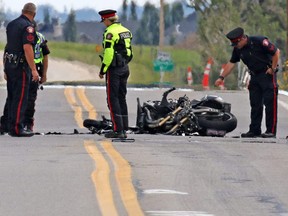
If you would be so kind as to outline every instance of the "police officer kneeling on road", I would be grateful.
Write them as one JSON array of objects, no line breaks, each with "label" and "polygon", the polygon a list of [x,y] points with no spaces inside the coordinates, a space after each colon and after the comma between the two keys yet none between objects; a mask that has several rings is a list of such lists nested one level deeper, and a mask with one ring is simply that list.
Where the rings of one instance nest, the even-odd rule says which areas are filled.
[{"label": "police officer kneeling on road", "polygon": [[[231,59],[226,65],[221,75],[215,82],[215,86],[219,86],[226,76],[230,74],[236,63],[240,61],[240,59],[246,64],[250,72],[251,78],[248,89],[249,89],[249,94],[251,110],[250,116],[251,120],[249,131],[246,133],[241,134],[241,137],[245,137],[249,138],[252,137],[275,138],[277,130],[277,109],[278,89],[276,73],[278,70],[278,60],[280,56],[280,50],[264,36],[248,36],[244,34],[244,30],[242,28],[238,27],[227,34],[226,37],[231,40],[231,45],[234,47]],[[265,106],[266,124],[266,132],[261,134],[261,125],[263,113],[263,106]]]},{"label": "police officer kneeling on road", "polygon": [[31,132],[28,132],[24,130],[23,122],[28,100],[28,94],[30,81],[32,76],[32,81],[37,82],[39,81],[39,77],[34,60],[34,48],[36,35],[35,30],[31,22],[34,18],[36,14],[36,6],[32,3],[28,3],[23,6],[22,15],[9,23],[6,28],[7,38],[7,44],[4,53],[4,68],[7,79],[7,97],[6,106],[8,106],[8,131],[10,136],[25,136],[27,137],[35,135]]},{"label": "police officer kneeling on road", "polygon": [[103,57],[101,55],[102,64],[99,75],[101,79],[106,75],[106,85],[107,101],[113,126],[113,132],[105,134],[105,138],[127,138],[126,132],[128,129],[128,112],[126,100],[127,88],[127,81],[130,74],[128,64],[132,59],[133,55],[131,45],[132,35],[130,31],[118,22],[118,17],[115,10],[106,10],[98,12],[101,17],[101,22],[103,22],[106,27],[106,29],[103,35],[103,46],[104,50]]}]

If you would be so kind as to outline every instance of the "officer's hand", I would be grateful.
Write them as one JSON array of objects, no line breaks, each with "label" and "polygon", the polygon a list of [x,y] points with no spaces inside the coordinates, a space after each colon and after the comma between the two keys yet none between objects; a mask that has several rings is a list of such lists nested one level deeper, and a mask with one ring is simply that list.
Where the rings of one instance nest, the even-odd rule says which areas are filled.
[{"label": "officer's hand", "polygon": [[104,78],[104,75],[100,73],[99,74],[99,78],[102,79]]},{"label": "officer's hand", "polygon": [[7,76],[5,72],[4,74],[4,78],[7,82]]},{"label": "officer's hand", "polygon": [[35,69],[33,70],[32,71],[32,81],[37,82],[39,82],[39,75],[37,70]]},{"label": "officer's hand", "polygon": [[43,75],[40,80],[39,83],[42,84],[46,82],[47,80],[47,76],[45,76]]},{"label": "officer's hand", "polygon": [[266,75],[267,74],[273,75],[274,73],[273,69],[272,68],[268,68],[266,71]]},{"label": "officer's hand", "polygon": [[219,78],[215,81],[215,84],[214,85],[218,87],[219,86],[222,84],[223,80]]}]

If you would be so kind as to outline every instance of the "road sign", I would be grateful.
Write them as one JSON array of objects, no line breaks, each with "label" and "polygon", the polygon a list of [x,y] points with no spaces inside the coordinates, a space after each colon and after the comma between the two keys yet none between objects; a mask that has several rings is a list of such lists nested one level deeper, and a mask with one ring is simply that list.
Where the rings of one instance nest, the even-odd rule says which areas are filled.
[{"label": "road sign", "polygon": [[154,71],[159,72],[169,72],[173,71],[174,67],[174,64],[169,53],[165,52],[158,51],[157,58],[153,63],[154,69]]},{"label": "road sign", "polygon": [[154,68],[154,71],[159,72],[164,71],[162,72],[166,71],[164,72],[169,72],[173,71],[174,67],[174,63],[170,60],[171,61],[165,61],[155,60],[153,64]]}]

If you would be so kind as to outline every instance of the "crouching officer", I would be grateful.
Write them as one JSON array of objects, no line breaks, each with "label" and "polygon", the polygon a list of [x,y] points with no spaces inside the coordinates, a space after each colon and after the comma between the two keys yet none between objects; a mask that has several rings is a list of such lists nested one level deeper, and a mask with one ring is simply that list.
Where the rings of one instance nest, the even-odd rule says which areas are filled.
[{"label": "crouching officer", "polygon": [[39,82],[32,82],[30,83],[27,108],[25,114],[24,127],[25,127],[27,131],[33,132],[34,121],[35,107],[39,85],[45,83],[47,79],[48,61],[48,54],[50,54],[50,51],[47,44],[47,40],[45,39],[44,35],[37,31],[37,25],[35,21],[31,22],[33,23],[36,33],[37,37],[36,41],[37,41],[34,48],[34,61],[36,65],[36,68],[39,74],[40,78]]},{"label": "crouching officer", "polygon": [[36,6],[32,3],[26,3],[22,10],[22,15],[9,23],[6,28],[7,40],[7,44],[4,53],[4,62],[5,72],[7,79],[7,100],[6,104],[8,112],[8,127],[9,135],[14,136],[33,136],[33,133],[25,131],[23,124],[25,111],[27,106],[29,86],[32,74],[32,81],[38,82],[39,77],[34,60],[34,51],[33,47],[35,43],[36,34],[33,26],[31,22],[34,18],[36,14]]},{"label": "crouching officer", "polygon": [[127,138],[126,132],[128,129],[128,112],[126,100],[127,88],[127,81],[130,74],[128,64],[131,60],[133,56],[131,44],[132,36],[131,32],[123,26],[118,22],[118,17],[115,10],[104,10],[99,12],[99,14],[101,17],[101,22],[103,22],[106,27],[106,29],[103,35],[103,46],[104,50],[102,60],[102,64],[99,76],[102,79],[106,74],[106,85],[107,101],[110,112],[111,119],[113,124],[113,132],[105,134],[105,138]]},{"label": "crouching officer", "polygon": [[[215,86],[219,86],[226,76],[230,74],[236,63],[240,61],[240,59],[246,64],[250,72],[251,78],[248,89],[249,89],[249,94],[251,110],[250,116],[251,120],[249,131],[246,133],[241,134],[241,137],[256,137],[260,136],[264,138],[276,137],[277,127],[277,107],[278,91],[277,78],[276,76],[278,60],[280,56],[280,50],[264,36],[248,36],[244,34],[244,30],[242,28],[238,27],[227,34],[226,37],[231,40],[231,45],[234,47],[231,59],[230,60],[225,67],[223,72],[215,82]],[[261,125],[263,113],[263,106],[265,106],[266,124],[266,132],[261,134]]]}]

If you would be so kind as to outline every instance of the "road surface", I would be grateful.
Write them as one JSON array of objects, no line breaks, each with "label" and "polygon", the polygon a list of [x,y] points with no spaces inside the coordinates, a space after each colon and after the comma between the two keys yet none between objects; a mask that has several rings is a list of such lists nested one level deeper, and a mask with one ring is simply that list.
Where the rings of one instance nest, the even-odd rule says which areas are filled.
[{"label": "road surface", "polygon": [[[99,119],[102,115],[109,116],[106,101],[105,89],[101,87],[46,86],[38,94],[35,130],[41,133],[54,132],[69,133],[73,134],[74,129],[83,134],[69,135],[39,135],[29,138],[17,138],[6,135],[0,136],[0,215],[11,216],[49,216],[53,215],[70,216],[93,216],[98,215],[111,216],[116,215],[123,216],[127,215],[134,216],[142,215],[155,216],[278,216],[288,216],[288,189],[287,185],[288,173],[288,147],[286,138],[288,125],[287,96],[279,95],[279,108],[278,133],[276,139],[250,139],[232,138],[247,130],[249,122],[249,105],[247,92],[243,91],[198,92],[191,90],[179,90],[171,93],[170,97],[176,98],[185,94],[191,98],[199,99],[206,94],[215,94],[221,96],[226,101],[232,103],[232,112],[238,119],[238,127],[224,138],[188,136],[142,135],[132,134],[128,135],[136,142],[112,142],[99,135],[87,134],[88,130],[82,127],[83,119],[92,117]],[[140,98],[141,102],[151,99],[160,99],[162,94],[167,89],[128,89],[128,101],[130,120],[130,125],[134,125],[136,118],[136,97]],[[0,90],[0,107],[3,107],[6,94],[4,86]]]}]

